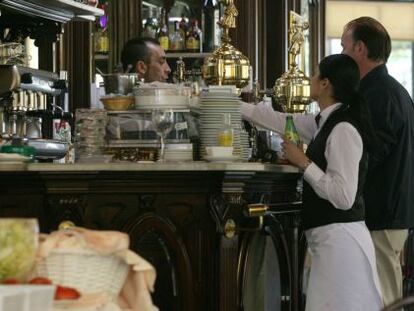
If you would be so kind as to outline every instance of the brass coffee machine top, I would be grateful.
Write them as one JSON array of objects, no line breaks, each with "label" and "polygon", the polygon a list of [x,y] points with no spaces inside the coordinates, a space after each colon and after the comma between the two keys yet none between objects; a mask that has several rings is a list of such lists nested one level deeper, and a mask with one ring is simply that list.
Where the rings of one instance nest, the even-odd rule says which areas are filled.
[{"label": "brass coffee machine top", "polygon": [[289,17],[288,48],[288,69],[281,77],[276,80],[274,88],[274,95],[277,102],[284,107],[286,112],[295,113],[300,113],[305,111],[306,106],[311,102],[310,93],[310,80],[299,67],[297,61],[298,55],[303,54],[304,33],[309,27],[308,23],[304,21],[302,17],[291,10]]},{"label": "brass coffee machine top", "polygon": [[249,80],[249,70],[250,64],[249,59],[245,56],[230,43],[229,30],[231,28],[236,28],[236,19],[238,12],[233,0],[220,0],[220,2],[224,4],[225,8],[224,13],[221,19],[218,23],[222,30],[221,42],[221,46],[213,52],[211,56],[207,57],[204,61],[203,70],[203,78],[208,85],[236,85],[236,87],[240,89],[247,85]]}]

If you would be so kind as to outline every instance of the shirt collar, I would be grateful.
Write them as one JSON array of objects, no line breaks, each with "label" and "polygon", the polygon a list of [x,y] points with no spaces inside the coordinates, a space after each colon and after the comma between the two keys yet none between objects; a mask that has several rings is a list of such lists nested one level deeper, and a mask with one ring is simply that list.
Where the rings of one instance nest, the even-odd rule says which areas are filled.
[{"label": "shirt collar", "polygon": [[342,104],[340,103],[336,103],[327,107],[322,111],[320,113],[320,117],[321,117],[319,122],[319,126],[318,128],[320,129],[328,118],[330,114],[339,108]]}]

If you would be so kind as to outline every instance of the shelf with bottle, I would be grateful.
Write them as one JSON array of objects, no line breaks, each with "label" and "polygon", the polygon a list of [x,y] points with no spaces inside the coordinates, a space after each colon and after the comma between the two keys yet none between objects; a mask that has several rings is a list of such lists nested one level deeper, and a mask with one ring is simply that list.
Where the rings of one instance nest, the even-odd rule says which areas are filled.
[{"label": "shelf with bottle", "polygon": [[[157,38],[164,49],[169,55],[176,54],[180,55],[170,57],[183,57],[190,58],[196,55],[202,55],[202,33],[198,27],[198,23],[197,19],[191,19],[191,26],[188,27],[183,17],[180,22],[176,21],[174,23],[174,31],[168,34],[167,27],[164,23],[158,34]],[[202,57],[204,56],[197,56]]]},{"label": "shelf with bottle", "polygon": [[108,20],[107,13],[107,4],[108,6],[107,0],[99,0],[97,4],[98,7],[106,13],[101,16],[95,22],[93,35],[94,41],[94,55],[95,67],[100,71],[104,73],[108,73],[108,66],[109,54],[108,56],[109,48]]},{"label": "shelf with bottle", "polygon": [[173,58],[177,57],[194,58],[203,58],[208,54],[201,54],[214,51],[220,45],[220,33],[217,22],[220,18],[218,0],[203,0],[203,7],[190,8],[190,4],[180,8],[176,8],[179,4],[177,3],[171,8],[151,6],[145,7],[145,12],[142,19],[143,27],[142,36],[157,39],[165,51]]}]

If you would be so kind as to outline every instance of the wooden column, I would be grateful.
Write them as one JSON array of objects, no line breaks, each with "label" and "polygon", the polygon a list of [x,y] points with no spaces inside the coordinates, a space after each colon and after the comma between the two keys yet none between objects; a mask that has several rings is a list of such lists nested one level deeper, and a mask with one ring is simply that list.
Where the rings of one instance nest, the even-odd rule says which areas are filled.
[{"label": "wooden column", "polygon": [[120,59],[122,48],[126,41],[132,38],[139,37],[141,30],[141,0],[113,0],[109,2],[108,10],[109,26],[109,71],[113,73],[113,70],[120,61]]},{"label": "wooden column", "polygon": [[[257,35],[255,31],[255,16],[256,8],[255,4],[256,0],[235,0],[235,4],[238,9],[239,13],[237,17],[237,28],[230,30],[230,35],[232,40],[232,44],[238,49],[246,56],[248,57],[252,66],[254,66],[254,62],[256,55],[255,46],[255,41]],[[257,69],[253,67],[254,71]]]},{"label": "wooden column", "polygon": [[310,32],[311,30],[310,37],[311,52],[310,54],[311,70],[317,68],[319,62],[325,55],[325,0],[310,0],[309,3],[309,14]]},{"label": "wooden column", "polygon": [[61,70],[66,70],[68,73],[69,95],[69,110],[74,113],[77,108],[90,108],[90,91],[92,79],[92,42],[91,38],[92,26],[92,22],[68,22],[65,26],[59,53]]},{"label": "wooden column", "polygon": [[266,47],[265,47],[267,56],[266,59],[266,84],[268,88],[272,88],[274,86],[275,80],[283,74],[286,70],[287,58],[287,15],[289,8],[287,0],[278,1],[266,0],[265,8],[266,20]]}]

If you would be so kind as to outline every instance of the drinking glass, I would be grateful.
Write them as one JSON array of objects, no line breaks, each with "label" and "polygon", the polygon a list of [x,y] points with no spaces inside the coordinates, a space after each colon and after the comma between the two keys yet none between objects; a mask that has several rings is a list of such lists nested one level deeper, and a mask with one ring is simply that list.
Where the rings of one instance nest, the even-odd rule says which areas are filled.
[{"label": "drinking glass", "polygon": [[174,127],[174,114],[172,109],[155,109],[151,111],[151,116],[154,129],[156,133],[160,138],[161,147],[160,156],[158,162],[164,162],[165,137]]},{"label": "drinking glass", "polygon": [[98,159],[102,156],[104,149],[105,143],[107,116],[107,111],[100,109],[92,109],[82,108],[76,110],[75,127],[75,154],[76,162],[88,161],[94,159]]}]

